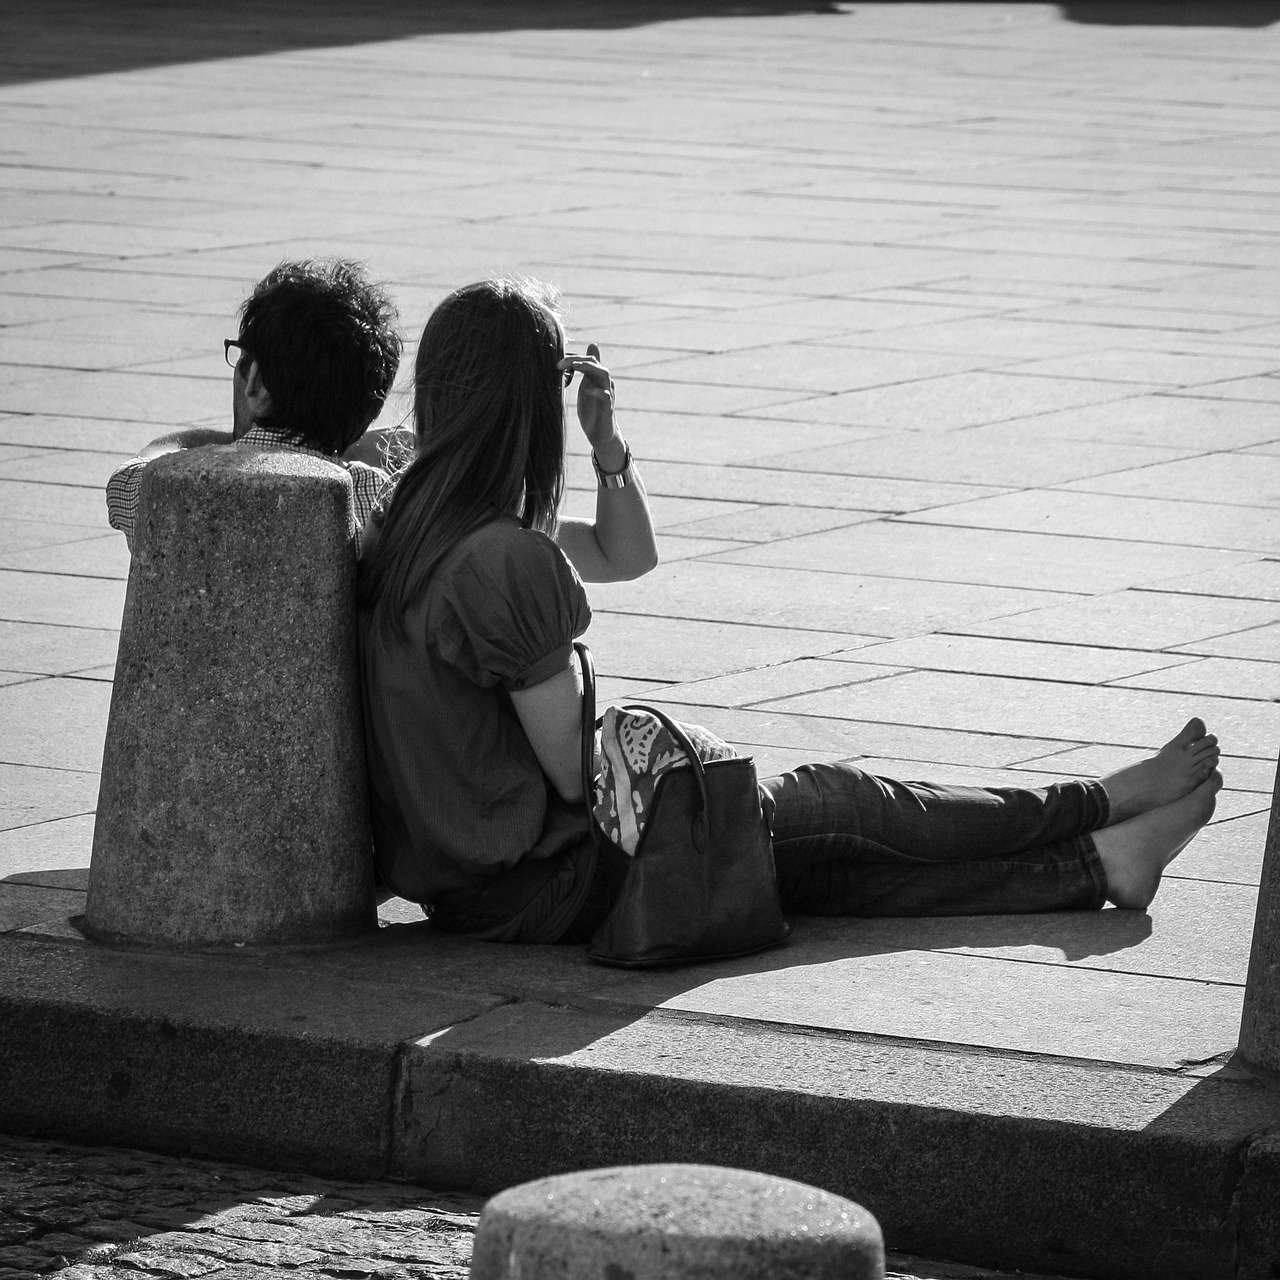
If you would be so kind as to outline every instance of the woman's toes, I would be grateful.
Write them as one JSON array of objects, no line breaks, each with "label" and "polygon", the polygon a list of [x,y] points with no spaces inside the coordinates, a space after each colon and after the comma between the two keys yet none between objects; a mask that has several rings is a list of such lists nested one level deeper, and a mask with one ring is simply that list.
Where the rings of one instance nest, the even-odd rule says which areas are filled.
[{"label": "woman's toes", "polygon": [[1204,721],[1198,717],[1192,717],[1183,728],[1168,745],[1180,747],[1188,747],[1205,737],[1207,730]]},{"label": "woman's toes", "polygon": [[1207,824],[1213,816],[1216,806],[1217,793],[1223,788],[1223,775],[1215,768],[1209,772],[1206,778],[1195,790],[1192,794],[1200,803],[1202,825]]}]

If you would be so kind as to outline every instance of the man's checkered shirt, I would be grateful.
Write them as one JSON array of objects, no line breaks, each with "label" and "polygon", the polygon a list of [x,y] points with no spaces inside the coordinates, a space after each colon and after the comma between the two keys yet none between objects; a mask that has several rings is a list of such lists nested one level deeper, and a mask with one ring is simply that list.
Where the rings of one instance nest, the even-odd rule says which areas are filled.
[{"label": "man's checkered shirt", "polygon": [[[391,482],[387,472],[359,461],[347,461],[297,443],[257,426],[252,426],[239,441],[240,445],[304,454],[328,460],[346,469],[352,478],[354,514],[357,526],[357,551],[363,526],[384,490]],[[106,499],[110,526],[124,533],[131,552],[137,518],[142,475],[150,459],[136,458],[118,468],[111,476],[106,486]]]}]

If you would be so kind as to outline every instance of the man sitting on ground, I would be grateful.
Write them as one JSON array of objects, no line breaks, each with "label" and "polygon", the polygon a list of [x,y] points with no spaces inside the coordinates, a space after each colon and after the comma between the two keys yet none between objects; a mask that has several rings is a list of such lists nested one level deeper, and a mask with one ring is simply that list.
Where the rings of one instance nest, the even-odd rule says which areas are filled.
[{"label": "man sitting on ground", "polygon": [[224,341],[224,355],[233,369],[233,430],[196,427],[178,431],[154,440],[109,478],[106,495],[110,525],[124,533],[132,552],[142,474],[152,459],[180,449],[235,442],[245,446],[298,452],[326,458],[348,469],[352,481],[357,537],[389,478],[386,471],[365,461],[345,460],[342,455],[356,446],[381,409],[394,380],[401,351],[396,309],[383,289],[369,280],[360,265],[343,260],[284,262],[262,280],[241,307],[238,337]]}]

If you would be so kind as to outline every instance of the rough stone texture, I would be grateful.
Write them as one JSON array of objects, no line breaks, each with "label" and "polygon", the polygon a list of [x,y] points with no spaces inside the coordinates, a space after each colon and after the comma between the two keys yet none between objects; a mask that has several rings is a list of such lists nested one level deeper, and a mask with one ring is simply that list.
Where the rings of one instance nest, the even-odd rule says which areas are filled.
[{"label": "rough stone texture", "polygon": [[[0,1278],[12,1280],[57,1272],[63,1280],[168,1280],[217,1273],[222,1280],[417,1280],[465,1280],[481,1199],[384,1181],[340,1181],[274,1172],[199,1159],[160,1156],[133,1150],[0,1136]],[[989,1269],[890,1254],[887,1280],[1020,1280]]]},{"label": "rough stone texture", "polygon": [[876,1220],[858,1204],[794,1181],[736,1169],[694,1164],[658,1164],[593,1170],[539,1180],[501,1193],[484,1207],[477,1232],[470,1280],[726,1280],[883,1280],[884,1244]]},{"label": "rough stone texture", "polygon": [[167,455],[146,468],[105,749],[85,923],[95,934],[177,945],[326,940],[374,927],[369,821],[356,655],[350,478],[335,464],[301,455],[216,446]]},{"label": "rough stone texture", "polygon": [[1280,1071],[1280,767],[1278,763],[1261,878],[1241,1024],[1240,1051],[1247,1060],[1270,1071]]},{"label": "rough stone texture", "polygon": [[465,1280],[479,1200],[384,1182],[335,1181],[188,1158],[176,1159],[136,1151],[0,1136],[0,1277],[10,1268],[26,1275],[57,1273],[65,1280],[174,1280],[237,1268],[239,1275],[282,1275],[307,1280]]},{"label": "rough stone texture", "polygon": [[[934,1045],[649,1008],[658,991],[633,992],[567,947],[521,949],[439,935],[421,921],[340,948],[187,954],[152,948],[116,948],[36,932],[0,938],[0,1129],[186,1152],[345,1176],[399,1176],[431,1186],[495,1192],[523,1181],[592,1167],[661,1162],[715,1163],[795,1179],[861,1203],[876,1216],[891,1247],[994,1265],[1132,1280],[1161,1276],[1226,1277],[1244,1222],[1245,1159],[1257,1137],[1280,1127],[1280,1094],[1218,1063],[1162,1071]],[[683,970],[670,975],[671,991],[701,979]]]},{"label": "rough stone texture", "polygon": [[404,1100],[396,1133],[398,1173],[429,1184],[493,1189],[527,1178],[621,1163],[687,1161],[750,1168],[824,1188],[869,1208],[891,1247],[991,1264],[1122,1280],[1149,1276],[1225,1280],[1233,1275],[1241,1162],[1252,1138],[1280,1121],[1280,1098],[1224,1071],[1204,1080],[1042,1060],[960,1053],[817,1035],[798,1037],[732,1024],[695,1024],[681,1018],[590,1015],[523,1005],[500,1009],[408,1051]]},{"label": "rough stone texture", "polygon": [[1274,1135],[1255,1140],[1247,1153],[1240,1197],[1240,1232],[1237,1280],[1274,1280],[1280,1273],[1280,1136]]},{"label": "rough stone texture", "polygon": [[190,1151],[273,1166],[366,1177],[386,1168],[401,1045],[469,1019],[500,1002],[393,984],[379,991],[345,976],[355,946],[294,954],[275,967],[269,954],[194,955],[149,948],[118,948],[11,935],[0,940],[0,1130]]}]

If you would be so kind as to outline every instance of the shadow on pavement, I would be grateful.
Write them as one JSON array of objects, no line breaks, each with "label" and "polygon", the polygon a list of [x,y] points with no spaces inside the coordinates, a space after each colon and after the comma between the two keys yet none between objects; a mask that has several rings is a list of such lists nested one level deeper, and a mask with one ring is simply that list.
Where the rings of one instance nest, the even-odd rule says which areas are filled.
[{"label": "shadow on pavement", "polygon": [[[621,970],[588,963],[582,946],[525,947],[475,941],[438,932],[425,921],[386,927],[367,945],[343,954],[343,977],[393,988],[401,985],[501,1001],[521,1025],[522,1050],[534,1058],[570,1055],[666,1006],[677,1011],[706,1005],[702,1012],[785,1026],[793,1022],[849,1029],[842,992],[859,971],[826,967],[897,954],[907,956],[904,983],[926,983],[948,1007],[970,1007],[974,1018],[982,1016],[985,995],[977,989],[957,994],[932,971],[927,975],[912,967],[912,953],[971,952],[1024,960],[1036,967],[1122,953],[1142,943],[1152,933],[1152,918],[1143,912],[1103,911],[1009,916],[857,919],[793,917],[794,934],[785,945],[747,957],[674,968]],[[868,989],[862,1006],[877,1027],[883,1020],[877,997]],[[441,1048],[451,1047],[457,1029],[469,1041],[473,1030],[466,1026],[441,1033]],[[884,979],[884,966],[871,963],[864,978],[873,985]],[[317,958],[299,956],[279,963],[312,969]],[[544,1017],[546,1010],[576,1011],[584,1017]],[[1010,955],[1010,948],[1039,948],[1038,954]],[[897,986],[880,994],[892,1002]]]},{"label": "shadow on pavement", "polygon": [[1062,4],[1059,9],[1067,20],[1082,24],[1116,26],[1217,27],[1262,28],[1280,22],[1280,3],[1274,0],[1142,0],[1086,0],[1082,3]]},{"label": "shadow on pavement", "polygon": [[840,15],[843,7],[823,0],[563,0],[540,4],[535,0],[317,0],[186,0],[177,5],[160,0],[124,0],[106,5],[93,0],[7,0],[0,8],[0,85],[142,69],[166,65],[270,54],[288,50],[336,47],[430,35],[498,32],[508,30],[617,29],[685,19],[772,17],[803,13]]},{"label": "shadow on pavement", "polygon": [[842,927],[832,947],[848,957],[888,953],[907,950],[949,951],[959,949],[989,949],[1032,946],[1060,951],[1062,960],[1070,962],[1119,952],[1135,947],[1152,935],[1152,919],[1146,912],[1111,910],[1009,915],[865,919],[839,922]]}]

